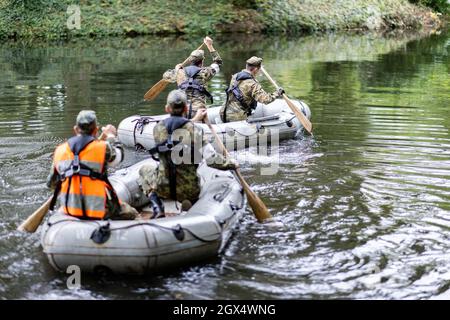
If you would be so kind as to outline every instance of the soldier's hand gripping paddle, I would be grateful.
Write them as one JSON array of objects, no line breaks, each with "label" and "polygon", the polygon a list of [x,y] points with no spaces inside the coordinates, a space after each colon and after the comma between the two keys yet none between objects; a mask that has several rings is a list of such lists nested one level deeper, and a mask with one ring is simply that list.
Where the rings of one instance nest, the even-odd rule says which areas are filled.
[{"label": "soldier's hand gripping paddle", "polygon": [[[264,222],[265,220],[272,219],[272,217],[264,203],[252,190],[241,174],[238,168],[235,172],[238,179],[243,188],[250,206],[258,222]],[[215,130],[212,126],[207,116],[206,115],[205,121],[212,133],[220,148],[225,156],[229,157],[228,151],[226,149],[221,140],[218,136]]]},{"label": "soldier's hand gripping paddle", "polygon": [[[47,201],[43,204],[24,221],[17,229],[19,231],[33,233],[36,231],[39,226],[49,210],[50,205],[52,198],[51,196]],[[99,137],[98,139],[100,140],[104,140],[106,138],[106,134],[102,133]]]},{"label": "soldier's hand gripping paddle", "polygon": [[[144,96],[144,100],[150,101],[156,98],[166,87],[170,82],[169,80],[165,79],[161,79],[161,80],[157,82],[154,86],[149,89]],[[189,57],[188,57],[181,63],[183,67],[189,62]],[[203,47],[204,43],[202,43],[202,45],[196,50],[199,50]]]},{"label": "soldier's hand gripping paddle", "polygon": [[[312,135],[312,124],[309,120],[294,104],[287,96],[287,95],[283,93],[282,95],[284,99],[288,105],[305,129]],[[279,87],[269,74],[267,72],[264,68],[265,67],[261,66],[261,70],[263,73],[272,84],[278,89]]]}]

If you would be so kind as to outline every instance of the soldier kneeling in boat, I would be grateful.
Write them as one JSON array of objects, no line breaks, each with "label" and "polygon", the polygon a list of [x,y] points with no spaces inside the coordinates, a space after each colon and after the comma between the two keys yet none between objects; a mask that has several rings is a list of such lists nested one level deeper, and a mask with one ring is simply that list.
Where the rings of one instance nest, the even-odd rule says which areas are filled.
[{"label": "soldier kneeling in boat", "polygon": [[90,110],[83,110],[78,114],[74,131],[76,135],[57,147],[55,151],[50,175],[47,179],[47,186],[55,190],[50,207],[52,211],[58,197],[59,198],[62,211],[69,215],[84,219],[134,219],[138,212],[127,204],[119,200],[107,176],[107,167],[117,165],[122,162],[124,154],[122,146],[116,140],[116,130],[114,126],[108,125],[102,129],[102,141],[95,138],[98,131],[97,121],[95,112]]},{"label": "soldier kneeling in boat", "polygon": [[163,77],[172,81],[176,81],[178,89],[185,91],[189,103],[188,107],[187,118],[191,119],[199,109],[206,109],[206,103],[208,98],[212,104],[213,100],[212,96],[207,89],[207,82],[209,81],[218,73],[223,62],[219,54],[212,45],[213,41],[210,37],[205,37],[204,42],[211,54],[213,62],[210,66],[203,66],[205,58],[204,51],[202,50],[194,50],[189,57],[189,66],[184,67],[180,64],[176,65],[174,70],[166,72]]},{"label": "soldier kneeling in boat", "polygon": [[156,169],[150,165],[142,166],[139,172],[140,184],[145,194],[149,196],[153,212],[153,218],[164,217],[164,206],[160,198],[175,200],[183,204],[181,210],[186,211],[198,200],[200,192],[200,183],[197,173],[197,169],[201,161],[205,160],[210,167],[222,170],[237,169],[237,164],[232,160],[228,160],[215,151],[214,147],[208,142],[201,128],[194,124],[195,121],[202,121],[206,115],[206,110],[199,110],[193,120],[188,120],[185,116],[188,111],[188,104],[186,94],[181,90],[174,90],[169,93],[165,109],[170,116],[156,125],[153,130],[156,146],[150,150],[153,158],[160,162]]},{"label": "soldier kneeling in boat", "polygon": [[227,98],[225,103],[220,110],[221,119],[224,123],[236,121],[246,120],[257,106],[257,102],[264,104],[272,102],[283,94],[284,90],[280,88],[271,94],[267,93],[261,86],[259,82],[255,78],[259,72],[261,67],[262,59],[254,56],[246,60],[246,69],[244,69],[240,72],[233,75],[231,80],[230,85],[226,91],[227,95]]}]

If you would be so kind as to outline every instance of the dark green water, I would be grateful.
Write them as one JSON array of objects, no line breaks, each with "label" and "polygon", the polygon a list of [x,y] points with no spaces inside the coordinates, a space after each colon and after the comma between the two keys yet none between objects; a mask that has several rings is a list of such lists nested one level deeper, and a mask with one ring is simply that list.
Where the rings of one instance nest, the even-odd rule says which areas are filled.
[{"label": "dark green water", "polygon": [[[312,36],[297,39],[253,37],[218,38],[215,44],[225,61],[223,71],[213,81],[211,87],[215,100],[220,104],[224,99],[223,90],[232,74],[241,68],[245,59],[252,55],[264,56],[267,69],[292,97],[302,99],[311,106],[315,137],[283,142],[280,147],[280,171],[274,176],[257,176],[258,156],[243,165],[243,173],[271,211],[286,226],[273,229],[257,224],[250,213],[244,218],[224,255],[213,261],[155,277],[99,279],[82,277],[82,290],[72,291],[65,287],[66,276],[52,271],[41,251],[38,234],[24,235],[14,231],[18,224],[51,195],[44,185],[54,147],[70,135],[75,116],[81,108],[88,107],[96,110],[102,124],[118,124],[124,117],[136,114],[162,114],[165,94],[150,104],[142,101],[142,96],[166,69],[182,61],[191,50],[199,45],[199,39],[148,38],[96,40],[65,44],[0,44],[0,217],[0,298],[81,298],[85,299],[224,298],[429,298],[447,291],[450,285],[450,34],[444,32],[436,35],[341,35]],[[262,84],[269,89],[269,83],[261,77]],[[134,159],[130,151],[128,163]]]}]

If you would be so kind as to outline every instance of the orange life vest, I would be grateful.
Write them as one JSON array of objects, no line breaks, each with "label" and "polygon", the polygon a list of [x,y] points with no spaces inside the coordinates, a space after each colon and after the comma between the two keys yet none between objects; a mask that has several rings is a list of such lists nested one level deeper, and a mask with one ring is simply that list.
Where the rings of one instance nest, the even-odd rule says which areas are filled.
[{"label": "orange life vest", "polygon": [[67,214],[77,217],[96,219],[102,219],[105,217],[106,199],[106,189],[108,189],[110,194],[115,194],[107,178],[104,165],[106,152],[106,143],[89,136],[75,136],[56,148],[54,155],[54,162],[55,168],[59,175],[61,182],[58,192],[62,210]]}]

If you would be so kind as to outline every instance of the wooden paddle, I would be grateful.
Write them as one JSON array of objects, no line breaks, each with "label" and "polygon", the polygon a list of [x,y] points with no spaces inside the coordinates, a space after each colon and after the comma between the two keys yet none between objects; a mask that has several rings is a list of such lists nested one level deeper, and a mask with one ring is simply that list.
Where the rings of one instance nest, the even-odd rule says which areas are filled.
[{"label": "wooden paddle", "polygon": [[52,198],[51,196],[47,201],[43,204],[20,225],[17,229],[18,230],[24,232],[34,233],[37,229],[47,213],[49,209]]},{"label": "wooden paddle", "polygon": [[[49,210],[50,205],[52,198],[51,196],[47,201],[43,204],[24,221],[17,229],[19,231],[33,233],[36,231],[39,226]],[[102,133],[99,137],[98,139],[100,140],[104,140],[106,138],[106,134]]]},{"label": "wooden paddle", "polygon": [[[250,206],[258,222],[263,222],[268,219],[272,219],[272,217],[264,203],[251,189],[247,182],[246,182],[239,169],[235,170],[236,175],[240,182],[244,190],[248,200]],[[229,157],[228,151],[226,149],[221,140],[212,126],[207,116],[205,116],[205,123],[207,124],[224,155],[227,157]]]},{"label": "wooden paddle", "polygon": [[[284,99],[290,108],[294,113],[300,122],[307,131],[312,135],[312,124],[309,120],[294,104],[287,96],[287,95],[283,93],[282,95]],[[263,73],[274,86],[278,89],[279,87],[269,74],[267,72],[264,68],[265,67],[261,66],[261,70]]]},{"label": "wooden paddle", "polygon": [[[170,82],[169,80],[165,79],[161,79],[161,80],[157,82],[154,86],[149,89],[144,96],[144,100],[150,101],[156,98],[166,87]],[[190,56],[182,62],[182,66],[184,67],[189,61]],[[196,50],[199,50],[203,47],[204,43],[202,43],[202,45]]]}]

